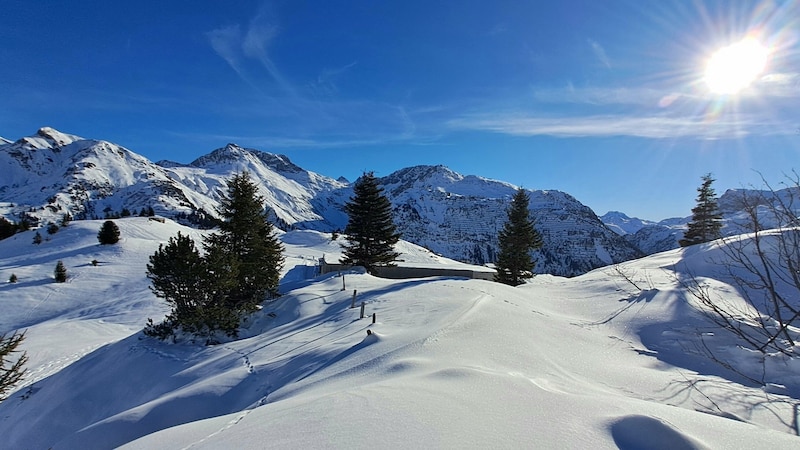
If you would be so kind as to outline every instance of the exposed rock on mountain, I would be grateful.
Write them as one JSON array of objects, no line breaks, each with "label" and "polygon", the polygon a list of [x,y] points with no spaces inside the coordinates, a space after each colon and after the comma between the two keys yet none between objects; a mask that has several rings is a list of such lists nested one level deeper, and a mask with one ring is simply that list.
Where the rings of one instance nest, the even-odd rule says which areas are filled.
[{"label": "exposed rock on mountain", "polygon": [[[344,228],[348,220],[342,208],[353,192],[346,180],[337,180],[302,169],[283,156],[229,144],[187,164],[165,161],[155,164],[123,147],[106,141],[90,140],[43,127],[36,135],[0,145],[0,169],[7,173],[0,186],[0,214],[16,221],[24,215],[36,223],[57,222],[66,211],[78,218],[90,218],[119,213],[123,208],[133,212],[152,206],[158,214],[181,219],[214,216],[220,196],[225,192],[225,180],[234,173],[247,170],[258,184],[271,216],[279,227],[331,231]],[[452,258],[480,264],[494,261],[497,233],[506,219],[506,209],[516,186],[475,176],[463,176],[443,166],[417,166],[400,170],[380,180],[395,210],[397,224],[405,239]],[[531,192],[531,211],[546,245],[537,254],[537,272],[573,276],[601,266],[639,257],[638,250],[603,224],[589,208],[562,191],[535,191]]]}]

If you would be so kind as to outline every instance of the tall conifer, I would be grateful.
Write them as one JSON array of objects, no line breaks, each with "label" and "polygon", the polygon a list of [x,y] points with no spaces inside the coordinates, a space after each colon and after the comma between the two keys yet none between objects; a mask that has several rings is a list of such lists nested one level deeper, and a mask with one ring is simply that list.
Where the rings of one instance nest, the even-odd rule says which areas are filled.
[{"label": "tall conifer", "polygon": [[[247,172],[234,175],[227,183],[228,190],[221,200],[218,212],[223,220],[219,227],[219,231],[208,236],[204,243],[207,253],[219,256],[212,268],[223,274],[231,269],[230,265],[235,265],[237,270],[233,274],[236,281],[235,287],[226,298],[228,306],[239,312],[246,313],[254,312],[267,295],[277,295],[281,269],[284,261],[282,245],[278,239],[264,209],[265,201],[258,193],[258,189]],[[230,255],[235,261],[224,262],[222,255]]]},{"label": "tall conifer", "polygon": [[714,190],[711,186],[714,180],[709,173],[702,177],[703,183],[697,190],[698,194],[696,202],[696,206],[692,209],[692,219],[683,238],[678,243],[683,247],[708,242],[719,238],[721,235],[720,231],[722,226],[722,215],[719,209]]},{"label": "tall conifer", "polygon": [[363,266],[370,274],[376,274],[378,266],[391,266],[399,255],[394,249],[394,245],[399,241],[400,236],[393,221],[391,204],[383,192],[373,172],[366,172],[356,182],[354,186],[354,195],[345,205],[345,210],[350,218],[344,231],[347,244],[342,244],[344,254],[341,263],[350,265]]},{"label": "tall conifer", "polygon": [[533,221],[530,217],[529,204],[530,199],[526,191],[521,188],[515,193],[507,213],[509,217],[498,235],[499,247],[499,252],[497,257],[495,281],[514,286],[522,284],[525,280],[533,277],[534,262],[531,254],[533,250],[540,248],[543,244],[541,237],[534,227]]}]

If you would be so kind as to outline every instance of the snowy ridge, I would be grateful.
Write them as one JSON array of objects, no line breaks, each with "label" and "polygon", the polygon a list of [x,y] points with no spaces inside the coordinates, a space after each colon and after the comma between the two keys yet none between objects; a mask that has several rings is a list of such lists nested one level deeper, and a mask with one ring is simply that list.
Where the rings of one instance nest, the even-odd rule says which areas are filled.
[{"label": "snowy ridge", "polygon": [[0,214],[15,220],[26,217],[36,223],[58,222],[67,211],[77,218],[101,218],[107,213],[118,213],[124,208],[134,213],[151,206],[159,214],[170,217],[197,212],[214,216],[220,195],[225,191],[224,181],[237,171],[248,170],[252,174],[278,223],[313,222],[326,223],[310,203],[317,193],[344,187],[343,183],[300,169],[283,156],[242,148],[231,144],[187,165],[167,162],[160,166],[120,146],[104,141],[96,141],[62,133],[50,128],[42,128],[36,135],[0,146],[0,166],[9,176],[4,178],[0,190]]},{"label": "snowy ridge", "polygon": [[[240,339],[213,346],[165,343],[141,336],[143,317],[164,313],[164,306],[147,289],[143,266],[158,244],[179,231],[198,238],[203,232],[174,223],[132,218],[118,221],[123,239],[117,246],[98,246],[95,235],[102,221],[77,221],[37,247],[30,243],[33,231],[0,241],[0,278],[14,271],[21,278],[18,284],[0,283],[4,309],[0,331],[25,327],[33,378],[0,406],[0,434],[3,447],[16,448],[335,448],[652,448],[793,448],[799,444],[791,424],[800,389],[797,362],[772,356],[762,366],[758,356],[741,350],[729,336],[713,328],[676,282],[674,267],[702,276],[710,289],[736,301],[740,295],[708,261],[721,259],[722,241],[627,262],[618,268],[645,290],[636,289],[608,267],[571,279],[543,275],[521,288],[458,278],[383,280],[358,272],[345,273],[346,291],[337,275],[314,277],[314,260],[324,253],[337,258],[340,246],[328,234],[307,230],[281,234],[288,255],[281,290],[286,294],[246,322]],[[765,378],[770,387],[762,390],[696,351],[702,338],[746,374]],[[405,242],[400,248],[406,261],[458,265]],[[350,307],[353,288],[378,321],[374,324]],[[66,284],[52,284],[52,266],[64,259],[71,277]],[[92,257],[102,262],[96,267],[86,263]]]},{"label": "snowy ridge", "polygon": [[[58,222],[64,213],[69,212],[76,218],[100,218],[126,208],[134,214],[144,208],[153,207],[158,215],[178,218],[194,213],[214,216],[227,179],[236,172],[248,171],[258,185],[272,218],[281,229],[343,230],[348,220],[342,207],[352,194],[352,188],[346,180],[337,180],[301,169],[284,156],[229,144],[187,164],[165,161],[156,164],[124,148],[105,141],[92,141],[44,127],[36,136],[23,138],[12,144],[0,145],[0,167],[12,175],[0,187],[0,214],[14,220],[26,217],[36,223]],[[396,223],[406,239],[450,258],[480,264],[493,261],[497,246],[497,232],[505,221],[508,202],[516,187],[511,184],[472,175],[464,176],[442,166],[417,166],[399,170],[381,180],[394,207]],[[631,259],[639,255],[638,250],[604,226],[591,210],[569,195],[556,191],[531,191],[532,213],[546,244],[537,257],[537,272],[573,276],[607,264]]]},{"label": "snowy ridge", "polygon": [[[497,235],[507,218],[506,211],[517,187],[511,184],[475,176],[463,176],[443,166],[417,166],[398,171],[380,180],[393,204],[397,223],[405,238],[449,257],[480,264],[493,261],[497,246]],[[536,227],[544,240],[544,247],[536,253],[537,272],[568,276],[574,276],[602,266],[632,259],[640,255],[637,250],[605,226],[590,209],[568,194],[558,191],[530,190],[530,208]]]}]

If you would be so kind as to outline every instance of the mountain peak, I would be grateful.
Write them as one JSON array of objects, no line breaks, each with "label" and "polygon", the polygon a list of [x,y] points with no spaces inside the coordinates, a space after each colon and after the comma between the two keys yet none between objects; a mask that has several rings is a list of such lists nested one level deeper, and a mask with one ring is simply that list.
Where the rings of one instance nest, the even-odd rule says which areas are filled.
[{"label": "mountain peak", "polygon": [[50,127],[42,127],[37,131],[36,136],[47,140],[51,142],[57,146],[64,146],[79,140],[84,140],[81,137],[64,133],[61,132]]},{"label": "mountain peak", "polygon": [[287,156],[274,154],[254,149],[244,148],[234,143],[228,143],[225,147],[217,149],[208,154],[201,157],[190,163],[190,166],[199,167],[204,167],[225,162],[237,162],[245,160],[250,155],[256,158],[271,169],[281,173],[293,173],[304,172],[301,168],[292,163]]}]

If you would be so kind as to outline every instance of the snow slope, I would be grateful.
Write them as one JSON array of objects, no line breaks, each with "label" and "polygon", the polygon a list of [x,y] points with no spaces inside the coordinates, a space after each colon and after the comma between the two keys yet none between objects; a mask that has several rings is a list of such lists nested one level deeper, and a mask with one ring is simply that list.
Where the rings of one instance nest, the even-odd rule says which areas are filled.
[{"label": "snow slope", "polygon": [[[760,389],[694,350],[702,332],[743,371],[762,369],[728,337],[712,329],[678,285],[673,268],[676,264],[705,278],[712,289],[734,299],[738,295],[707,261],[720,256],[720,243],[672,251],[567,279],[543,275],[521,288],[458,278],[383,280],[355,271],[343,275],[347,290],[335,274],[314,278],[314,260],[324,254],[335,260],[339,246],[323,233],[303,231],[282,235],[288,254],[281,297],[248,321],[240,339],[209,347],[156,341],[137,333],[145,317],[163,313],[163,307],[147,289],[144,270],[147,255],[176,231],[199,233],[168,221],[163,224],[138,218],[118,221],[124,240],[117,246],[100,247],[94,238],[101,221],[76,222],[36,247],[29,232],[0,242],[0,274],[5,280],[12,270],[21,282],[0,286],[0,301],[4,306],[0,332],[27,326],[32,379],[0,406],[0,447],[5,448],[343,448],[791,448],[800,446],[800,438],[793,436],[800,385],[796,361],[777,361],[764,366],[771,389]],[[455,265],[415,246],[403,244],[404,260]],[[56,259],[63,259],[72,278],[65,285],[50,282]],[[369,318],[359,319],[359,308],[350,309],[354,288]],[[86,263],[93,258],[102,262],[98,267]]]}]

